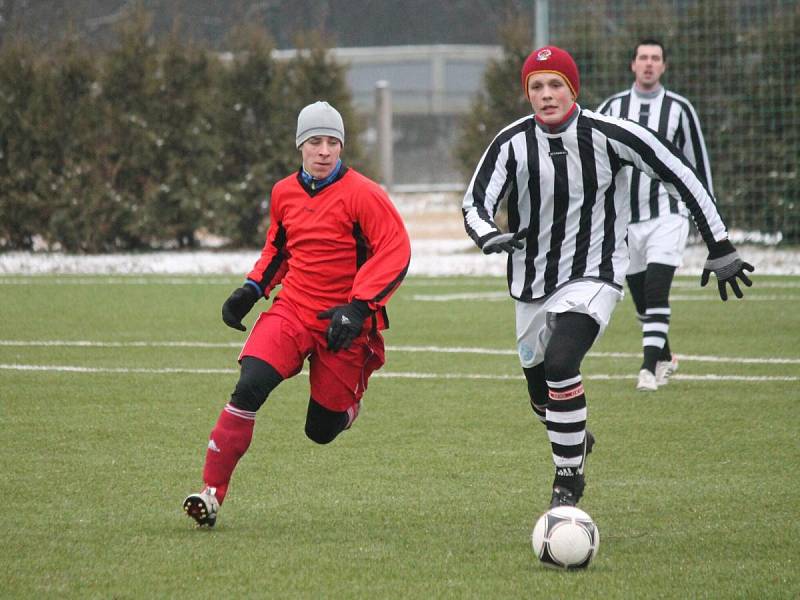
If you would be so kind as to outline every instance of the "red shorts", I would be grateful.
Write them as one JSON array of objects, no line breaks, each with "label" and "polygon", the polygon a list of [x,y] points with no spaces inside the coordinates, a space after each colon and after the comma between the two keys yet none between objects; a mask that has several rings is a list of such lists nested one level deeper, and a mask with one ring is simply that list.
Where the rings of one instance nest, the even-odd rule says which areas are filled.
[{"label": "red shorts", "polygon": [[300,318],[291,303],[277,298],[267,312],[261,313],[253,327],[239,356],[239,361],[245,356],[251,356],[265,361],[275,368],[284,379],[294,376],[301,371],[305,358],[309,357],[310,392],[315,401],[330,410],[343,412],[361,400],[371,374],[385,363],[385,352],[383,339],[379,332],[363,333],[355,339],[349,349],[341,349],[335,353],[328,350],[325,332],[309,328]]}]

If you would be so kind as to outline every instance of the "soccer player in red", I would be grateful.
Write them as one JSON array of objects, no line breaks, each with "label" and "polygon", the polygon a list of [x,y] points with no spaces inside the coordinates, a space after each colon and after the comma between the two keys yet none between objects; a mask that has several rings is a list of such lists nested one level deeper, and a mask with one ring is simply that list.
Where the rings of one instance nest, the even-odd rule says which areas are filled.
[{"label": "soccer player in red", "polygon": [[327,444],[355,422],[370,375],[385,363],[384,343],[380,331],[388,326],[385,306],[404,278],[410,262],[410,242],[401,218],[381,186],[345,165],[340,158],[345,138],[343,121],[337,109],[322,101],[307,105],[298,115],[296,144],[302,155],[302,169],[276,183],[271,194],[269,228],[264,248],[242,287],[235,290],[222,306],[223,321],[232,328],[246,331],[241,321],[261,297],[268,298],[275,286],[282,285],[270,308],[258,316],[240,354],[241,375],[233,393],[210,434],[203,473],[204,489],[185,498],[183,510],[201,526],[214,526],[236,465],[250,445],[257,411],[278,383],[299,373],[306,359],[309,363],[310,394],[304,433],[316,443]]}]

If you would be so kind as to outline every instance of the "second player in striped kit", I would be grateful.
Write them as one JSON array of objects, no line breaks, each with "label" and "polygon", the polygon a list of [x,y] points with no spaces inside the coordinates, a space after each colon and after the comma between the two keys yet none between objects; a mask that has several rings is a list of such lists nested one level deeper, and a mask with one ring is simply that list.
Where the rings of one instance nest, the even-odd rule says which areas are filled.
[{"label": "second player in striped kit", "polygon": [[[642,328],[643,361],[640,368],[637,389],[651,392],[668,382],[668,376],[678,368],[677,357],[671,352],[668,335],[671,313],[669,294],[676,268],[680,266],[688,235],[688,211],[677,195],[669,193],[664,185],[636,169],[626,168],[630,189],[619,189],[617,193],[630,198],[631,222],[628,228],[630,264],[626,278]],[[709,192],[713,194],[711,171],[704,139],[696,111],[687,99],[663,87],[659,81],[666,69],[666,52],[660,41],[648,37],[640,41],[634,49],[631,65],[634,81],[632,87],[609,98],[598,107],[598,112],[630,119],[660,133],[680,149],[694,168]]]}]

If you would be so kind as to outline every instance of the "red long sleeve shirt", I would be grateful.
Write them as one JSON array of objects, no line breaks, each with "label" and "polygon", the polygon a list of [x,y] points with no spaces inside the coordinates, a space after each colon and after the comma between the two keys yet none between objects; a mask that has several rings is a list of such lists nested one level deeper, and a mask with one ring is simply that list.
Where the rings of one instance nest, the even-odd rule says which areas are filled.
[{"label": "red long sleeve shirt", "polygon": [[319,312],[354,299],[365,300],[376,313],[378,330],[389,326],[384,307],[405,276],[410,262],[410,242],[403,221],[387,195],[379,185],[352,169],[342,167],[339,178],[316,192],[303,184],[298,172],[281,180],[273,187],[270,205],[270,224],[262,254],[247,277],[258,284],[266,296],[279,284],[283,285],[277,296],[293,303],[308,326],[323,331],[330,321],[316,319]]}]

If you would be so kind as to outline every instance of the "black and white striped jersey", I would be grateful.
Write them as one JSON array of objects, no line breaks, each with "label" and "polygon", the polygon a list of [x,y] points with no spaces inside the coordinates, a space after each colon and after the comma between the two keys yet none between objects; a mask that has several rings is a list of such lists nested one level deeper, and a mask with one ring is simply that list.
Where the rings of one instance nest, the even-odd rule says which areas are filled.
[{"label": "black and white striped jersey", "polygon": [[[689,160],[708,189],[713,194],[711,171],[704,139],[698,117],[691,103],[685,98],[662,87],[657,91],[649,93],[639,91],[634,87],[608,98],[597,109],[599,113],[630,119],[660,133],[678,147]],[[629,180],[629,191],[620,189],[617,193],[630,193],[631,222],[636,223],[670,213],[688,216],[687,210],[675,196],[671,196],[663,185],[637,170],[626,169]]]},{"label": "black and white striped jersey", "polygon": [[593,278],[622,287],[629,259],[625,238],[630,216],[629,202],[615,194],[618,186],[625,185],[624,167],[632,166],[663,182],[670,193],[680,198],[688,207],[706,244],[727,238],[727,233],[712,196],[681,153],[662,136],[634,122],[578,108],[575,118],[557,133],[549,133],[530,116],[522,118],[503,129],[485,151],[468,186],[462,207],[466,231],[479,247],[501,232],[493,220],[502,198],[507,197],[509,228],[512,233],[528,227],[526,248],[509,255],[507,273],[510,295],[522,302],[544,297],[572,279]]}]

